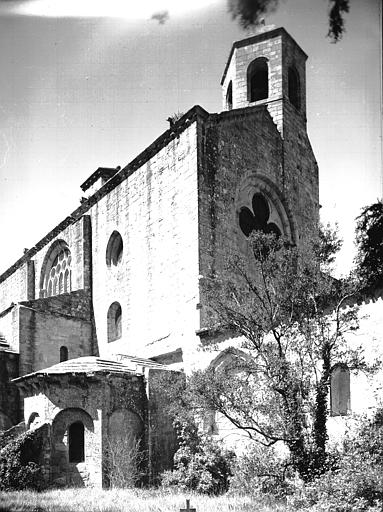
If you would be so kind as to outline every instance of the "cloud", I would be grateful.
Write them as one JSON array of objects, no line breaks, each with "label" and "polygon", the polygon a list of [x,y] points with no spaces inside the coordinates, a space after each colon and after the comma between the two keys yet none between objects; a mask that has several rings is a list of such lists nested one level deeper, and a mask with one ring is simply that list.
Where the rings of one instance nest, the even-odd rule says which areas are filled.
[{"label": "cloud", "polygon": [[11,10],[15,14],[45,17],[112,17],[125,18],[129,20],[150,19],[158,20],[159,24],[164,24],[169,18],[169,16],[177,16],[184,15],[193,10],[198,10],[216,3],[223,0],[195,0],[191,3],[182,2],[179,0],[142,0],[138,1],[120,0],[26,0],[0,0],[0,6],[7,6],[7,11]]}]

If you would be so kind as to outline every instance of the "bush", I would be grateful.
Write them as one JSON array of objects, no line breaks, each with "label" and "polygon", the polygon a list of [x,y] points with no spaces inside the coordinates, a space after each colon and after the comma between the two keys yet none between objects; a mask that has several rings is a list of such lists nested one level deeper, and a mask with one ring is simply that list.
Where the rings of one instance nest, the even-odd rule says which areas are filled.
[{"label": "bush", "polygon": [[314,511],[358,512],[383,510],[383,411],[379,411],[372,420],[363,420],[356,433],[344,441],[344,453],[339,455],[339,460],[337,469],[329,471],[311,483],[305,486],[300,496],[293,497],[292,502],[296,508],[309,508]]},{"label": "bush", "polygon": [[292,479],[294,474],[291,466],[288,457],[278,453],[273,447],[265,447],[261,445],[253,443],[246,452],[237,458],[233,470],[234,475],[231,481],[230,489],[235,492],[239,492],[252,495],[269,494],[278,499],[292,493],[294,489],[294,485]]},{"label": "bush", "polygon": [[107,439],[107,455],[105,463],[105,469],[107,474],[109,486],[113,488],[131,488],[136,486],[142,481],[144,474],[142,469],[145,462],[145,454],[141,448],[141,442],[133,435],[128,433],[115,436],[111,439]]},{"label": "bush", "polygon": [[33,431],[29,431],[22,434],[6,445],[0,452],[0,490],[6,491],[28,489],[41,490],[45,485],[42,468],[39,464],[40,454],[43,443],[43,427]]},{"label": "bush", "polygon": [[181,490],[194,490],[201,493],[218,495],[227,491],[229,486],[229,482],[232,475],[231,467],[235,456],[233,452],[223,449],[221,445],[213,440],[208,436],[201,435],[198,431],[197,426],[189,424],[177,425],[178,438],[180,446],[174,457],[174,463],[175,469],[172,471],[164,471],[161,478],[163,487],[174,486]]}]

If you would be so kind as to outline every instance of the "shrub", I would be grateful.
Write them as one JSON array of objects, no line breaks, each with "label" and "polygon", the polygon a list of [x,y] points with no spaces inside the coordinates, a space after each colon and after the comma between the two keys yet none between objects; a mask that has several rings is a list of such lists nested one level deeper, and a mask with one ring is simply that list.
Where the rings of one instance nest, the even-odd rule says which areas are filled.
[{"label": "shrub", "polygon": [[292,480],[294,474],[291,465],[287,456],[277,452],[273,447],[265,447],[261,445],[253,443],[248,448],[242,455],[237,458],[233,470],[234,475],[231,481],[230,489],[235,492],[240,492],[252,495],[269,494],[276,498],[281,498],[293,492],[294,486]]},{"label": "shrub", "polygon": [[233,452],[223,449],[220,443],[215,441],[210,437],[199,433],[197,427],[192,424],[188,423],[181,425],[177,425],[178,438],[180,446],[174,457],[174,463],[175,469],[172,471],[165,471],[162,475],[162,486],[166,487],[170,486],[174,486],[182,490],[194,490],[201,493],[218,495],[228,490],[230,478],[232,475],[231,467],[235,456]]},{"label": "shrub", "polygon": [[29,431],[22,434],[6,445],[0,452],[0,490],[7,490],[5,491],[28,489],[40,490],[45,486],[42,468],[39,464],[40,455],[43,444],[43,432],[44,426],[33,431]]},{"label": "shrub", "polygon": [[145,462],[145,455],[141,448],[141,441],[131,434],[128,433],[115,436],[111,439],[107,439],[107,455],[105,463],[105,467],[109,485],[113,488],[131,488],[136,486],[143,479],[144,473],[142,469]]},{"label": "shrub", "polygon": [[338,465],[337,469],[329,471],[311,483],[305,486],[301,495],[291,499],[296,508],[311,507],[313,511],[357,512],[379,510],[383,510],[383,411],[379,411],[372,420],[362,420],[357,432],[344,441],[344,453],[339,455]]}]

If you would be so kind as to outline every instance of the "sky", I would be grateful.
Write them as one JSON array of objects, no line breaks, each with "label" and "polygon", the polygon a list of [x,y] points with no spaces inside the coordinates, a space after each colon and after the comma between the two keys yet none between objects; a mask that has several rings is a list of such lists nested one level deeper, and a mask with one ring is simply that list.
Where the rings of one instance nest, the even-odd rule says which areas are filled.
[{"label": "sky", "polygon": [[[220,80],[233,41],[249,36],[227,12],[226,0],[194,0],[188,3],[177,0],[141,0],[135,3],[127,0],[0,0],[0,273],[22,256],[23,250],[34,245],[80,204],[82,182],[99,167],[125,166],[168,127],[167,117],[177,112],[185,112],[197,103],[210,112],[222,110]],[[350,0],[350,12],[346,17],[346,33],[339,43],[333,45],[327,37],[327,0],[281,0],[278,11],[266,17],[266,23],[284,27],[309,56],[307,63],[307,104],[308,132],[319,166],[321,215],[324,222],[338,223],[344,245],[338,264],[339,270],[346,272],[353,260],[355,219],[363,207],[382,197],[381,54],[381,0]]]}]

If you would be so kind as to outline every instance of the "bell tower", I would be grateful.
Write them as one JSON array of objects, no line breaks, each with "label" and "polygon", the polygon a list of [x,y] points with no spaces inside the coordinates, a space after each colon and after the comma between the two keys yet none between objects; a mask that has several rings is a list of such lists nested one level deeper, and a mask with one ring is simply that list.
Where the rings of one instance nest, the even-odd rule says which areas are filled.
[{"label": "bell tower", "polygon": [[261,105],[266,105],[278,129],[283,137],[289,117],[302,128],[306,125],[306,83],[305,64],[307,56],[299,46],[284,28],[272,28],[264,27],[261,32],[246,39],[234,42],[221,81],[223,96],[223,110],[228,110]]}]

